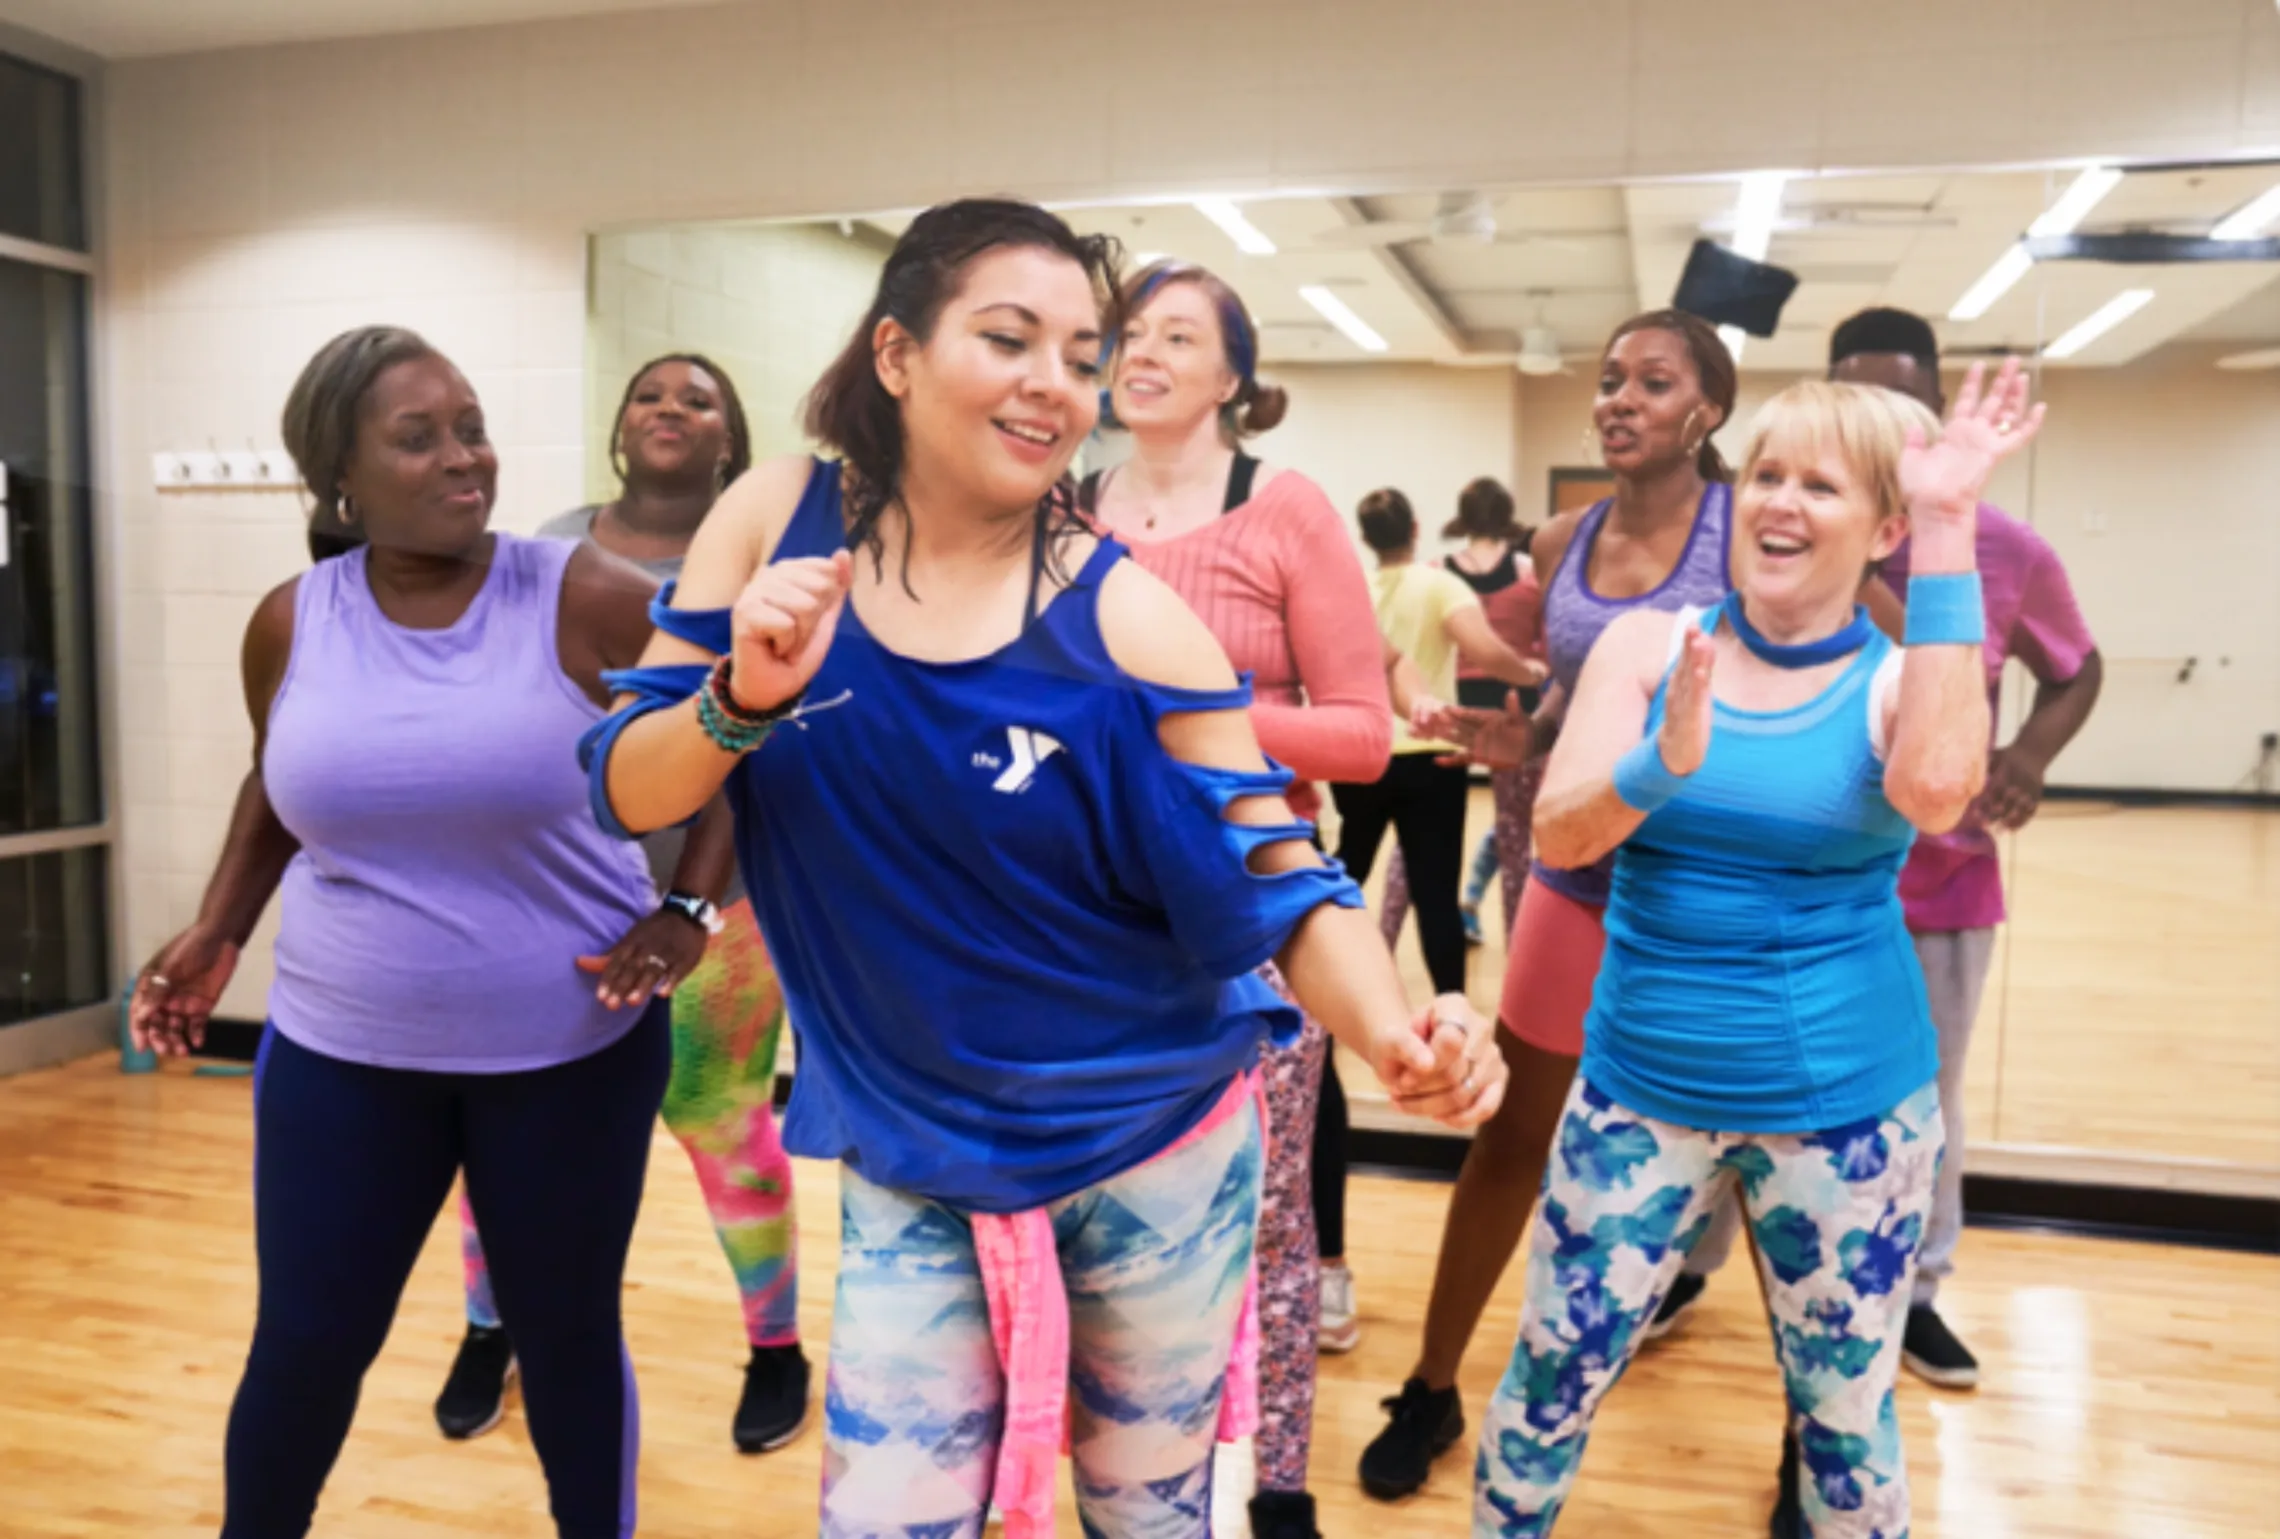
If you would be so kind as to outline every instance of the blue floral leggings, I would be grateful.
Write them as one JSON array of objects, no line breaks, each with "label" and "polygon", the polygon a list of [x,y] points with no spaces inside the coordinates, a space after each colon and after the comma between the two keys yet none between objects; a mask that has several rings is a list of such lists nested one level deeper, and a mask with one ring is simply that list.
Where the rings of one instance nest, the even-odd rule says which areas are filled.
[{"label": "blue floral leggings", "polygon": [[1579,1078],[1562,1115],[1532,1236],[1520,1330],[1511,1361],[1483,1423],[1476,1470],[1475,1539],[1529,1539],[1549,1535],[1574,1482],[1594,1412],[1630,1361],[1681,1264],[1737,1181],[1756,1238],[1776,1347],[1804,1460],[1803,1511],[1815,1539],[1904,1539],[1910,1506],[1893,1391],[1916,1256],[1934,1193],[1943,1135],[1936,1085],[1927,1083],[1888,1115],[1809,1135],[1743,1135],[1694,1131],[1629,1112]]}]

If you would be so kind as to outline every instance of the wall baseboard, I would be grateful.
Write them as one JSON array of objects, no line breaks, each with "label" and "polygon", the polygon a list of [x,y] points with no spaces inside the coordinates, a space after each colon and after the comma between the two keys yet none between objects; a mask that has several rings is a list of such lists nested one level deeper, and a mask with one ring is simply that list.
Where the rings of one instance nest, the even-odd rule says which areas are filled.
[{"label": "wall baseboard", "polygon": [[0,1077],[33,1071],[116,1048],[119,1016],[116,1002],[107,1002],[7,1027],[0,1027]]},{"label": "wall baseboard", "polygon": [[[1963,1180],[1966,1223],[1975,1226],[2054,1232],[2280,1255],[2280,1197],[2255,1190],[2192,1190],[2166,1180],[2112,1179],[2081,1181],[2013,1173],[1967,1172]],[[1349,1132],[1349,1156],[1354,1166],[1389,1175],[1439,1182],[1454,1181],[1468,1143],[1460,1137],[1402,1129],[1356,1126]],[[2229,1185],[2259,1187],[2270,1185],[2259,1176]],[[2099,1167],[2101,1177],[2117,1174]]]},{"label": "wall baseboard", "polygon": [[2280,792],[2237,790],[2220,791],[2180,789],[2048,785],[2043,794],[2046,801],[2108,802],[2127,807],[2217,807],[2280,810]]},{"label": "wall baseboard", "polygon": [[[1977,1226],[2046,1230],[2280,1255],[2280,1175],[2186,1162],[2099,1156],[2071,1150],[2006,1150],[1988,1147],[1973,1149],[1973,1162],[1994,1168],[1965,1174],[1966,1221]],[[1349,1132],[1349,1153],[1353,1166],[1409,1179],[1452,1181],[1468,1147],[1464,1137],[1397,1125],[1357,1107],[1362,1114]],[[263,1027],[255,1021],[214,1019],[202,1057],[248,1062],[254,1056]],[[779,1111],[789,1102],[791,1075],[779,1074],[774,1100]],[[2069,1179],[2063,1172],[2086,1174],[2092,1179]]]}]

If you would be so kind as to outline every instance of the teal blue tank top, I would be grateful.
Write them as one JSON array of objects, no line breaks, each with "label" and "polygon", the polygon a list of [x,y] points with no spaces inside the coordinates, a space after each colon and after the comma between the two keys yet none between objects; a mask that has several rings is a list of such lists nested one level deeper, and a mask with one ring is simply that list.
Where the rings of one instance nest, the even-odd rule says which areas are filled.
[{"label": "teal blue tank top", "polygon": [[[1606,924],[1606,947],[1587,1023],[1583,1074],[1619,1104],[1663,1121],[1717,1132],[1814,1133],[1887,1112],[1935,1075],[1938,1055],[1923,982],[1897,894],[1898,875],[1915,833],[1884,795],[1882,755],[1873,739],[1879,671],[1895,651],[1878,632],[1828,688],[1800,706],[1767,714],[1716,706],[1708,757],[1675,798],[1647,818],[1617,854]],[[1652,701],[1645,731],[1659,731],[1668,679]],[[1678,621],[1714,630],[1719,610]]]}]

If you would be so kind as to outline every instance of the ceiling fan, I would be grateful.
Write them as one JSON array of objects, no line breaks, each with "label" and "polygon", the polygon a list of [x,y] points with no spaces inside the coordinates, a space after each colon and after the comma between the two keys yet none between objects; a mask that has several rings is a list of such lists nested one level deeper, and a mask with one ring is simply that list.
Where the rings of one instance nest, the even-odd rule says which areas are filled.
[{"label": "ceiling fan", "polygon": [[2215,367],[2229,371],[2261,371],[2280,368],[2280,347],[2269,347],[2224,356],[2215,360]]},{"label": "ceiling fan", "polygon": [[1372,221],[1335,228],[1316,234],[1313,245],[1329,249],[1371,249],[1418,243],[1489,245],[1519,245],[1536,244],[1573,249],[1586,240],[1622,232],[1592,231],[1505,231],[1498,225],[1493,198],[1479,192],[1448,192],[1439,195],[1434,213],[1426,219]]}]

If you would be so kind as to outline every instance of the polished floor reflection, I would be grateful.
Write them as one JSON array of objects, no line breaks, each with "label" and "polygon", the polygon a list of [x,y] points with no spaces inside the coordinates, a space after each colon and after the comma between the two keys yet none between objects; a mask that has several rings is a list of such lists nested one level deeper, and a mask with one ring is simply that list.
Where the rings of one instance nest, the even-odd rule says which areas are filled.
[{"label": "polished floor reflection", "polygon": [[[1973,1139],[1989,1143],[2257,1167],[2280,1178],[2280,813],[2242,808],[2120,807],[2107,803],[2050,801],[2024,832],[2005,840],[2005,877],[2012,921],[1999,940],[1966,1077]],[[1469,993],[1483,1011],[1494,1011],[1505,961],[1494,887],[1483,914],[1487,943],[1472,952]],[[1403,974],[1416,998],[1428,987],[1411,925],[1400,946]],[[1487,792],[1475,789],[1469,838],[1477,838],[1491,820]],[[1368,1085],[1366,1071],[1348,1073],[1349,1085]],[[1374,904],[1383,884],[1382,870],[1369,886]]]},{"label": "polished floor reflection", "polygon": [[[10,1539],[211,1536],[220,1523],[220,1431],[254,1308],[245,1081],[123,1077],[99,1062],[0,1083],[0,1445]],[[1970,1231],[1945,1307],[1985,1362],[1984,1387],[1970,1395],[1903,1387],[1921,1539],[2200,1539],[2271,1534],[2280,1504],[2280,1259],[2048,1236]],[[813,1426],[787,1450],[755,1461],[734,1454],[726,1434],[743,1358],[735,1299],[680,1151],[660,1132],[629,1287],[628,1315],[644,1400],[643,1534],[659,1539],[812,1535],[819,1451]],[[1764,1323],[1748,1276],[1723,1274],[1684,1330],[1654,1348],[1609,1401],[1563,1533],[1613,1539],[1762,1534],[1780,1408]],[[317,1530],[356,1539],[545,1533],[542,1492],[520,1415],[477,1444],[445,1444],[428,1411],[459,1333],[456,1228],[444,1223],[431,1237],[363,1403]],[[1412,1349],[1447,1188],[1366,1177],[1355,1182],[1350,1230],[1366,1331],[1358,1352],[1324,1364],[1314,1471],[1328,1535],[1451,1536],[1464,1533],[1468,1459],[1452,1453],[1429,1492],[1396,1509],[1366,1503],[1350,1474]],[[826,1335],[837,1228],[831,1170],[802,1164],[803,1321],[818,1352]],[[1514,1277],[1492,1309],[1463,1386],[1476,1409],[1499,1373],[1517,1307]]]}]

